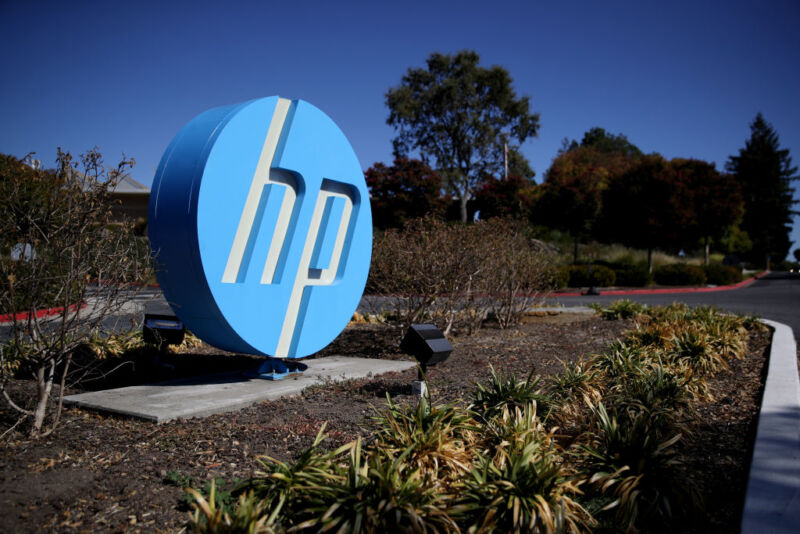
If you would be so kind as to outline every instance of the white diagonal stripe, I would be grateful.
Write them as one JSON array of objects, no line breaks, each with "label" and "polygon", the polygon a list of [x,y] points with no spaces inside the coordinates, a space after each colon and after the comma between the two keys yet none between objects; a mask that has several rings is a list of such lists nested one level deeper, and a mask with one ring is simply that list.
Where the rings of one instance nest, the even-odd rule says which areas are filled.
[{"label": "white diagonal stripe", "polygon": [[[288,99],[279,98],[275,108],[240,220],[222,279],[222,283],[235,283],[239,275],[244,254],[265,185],[272,183],[287,185],[280,182],[271,181],[270,173],[275,153],[291,103]],[[290,214],[296,195],[291,186],[287,186],[279,218],[279,223],[276,227],[264,272],[262,276],[262,283],[267,277],[270,282],[284,241],[289,217],[283,217],[287,207]],[[268,276],[267,268],[273,258],[272,271]],[[281,226],[281,219],[286,219],[286,225]],[[276,254],[273,249],[278,249]]]}]

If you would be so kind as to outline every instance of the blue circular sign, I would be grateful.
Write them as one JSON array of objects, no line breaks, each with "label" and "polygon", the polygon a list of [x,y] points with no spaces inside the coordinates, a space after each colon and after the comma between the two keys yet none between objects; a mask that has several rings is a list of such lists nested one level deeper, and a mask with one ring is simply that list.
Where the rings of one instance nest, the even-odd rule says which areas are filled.
[{"label": "blue circular sign", "polygon": [[291,101],[276,96],[207,111],[189,122],[175,137],[162,157],[151,191],[148,226],[160,286],[177,316],[201,339],[224,350],[298,359],[318,351],[335,339],[349,321],[361,298],[369,270],[372,241],[372,224],[368,193],[361,167],[346,137],[330,118],[314,106],[300,100]]}]

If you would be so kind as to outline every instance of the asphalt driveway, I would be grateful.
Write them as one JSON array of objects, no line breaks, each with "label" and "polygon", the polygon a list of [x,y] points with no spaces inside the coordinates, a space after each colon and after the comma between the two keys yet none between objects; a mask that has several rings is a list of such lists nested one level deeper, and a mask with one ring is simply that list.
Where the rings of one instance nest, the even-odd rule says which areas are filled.
[{"label": "asphalt driveway", "polygon": [[793,329],[796,338],[800,332],[800,274],[784,272],[772,272],[755,281],[748,286],[738,289],[703,292],[693,292],[661,294],[603,295],[591,296],[554,297],[547,301],[551,304],[559,304],[565,306],[586,306],[592,303],[606,304],[623,298],[650,305],[664,305],[676,302],[682,302],[692,306],[711,305],[732,312],[746,314],[756,314],[761,317],[789,325]]}]

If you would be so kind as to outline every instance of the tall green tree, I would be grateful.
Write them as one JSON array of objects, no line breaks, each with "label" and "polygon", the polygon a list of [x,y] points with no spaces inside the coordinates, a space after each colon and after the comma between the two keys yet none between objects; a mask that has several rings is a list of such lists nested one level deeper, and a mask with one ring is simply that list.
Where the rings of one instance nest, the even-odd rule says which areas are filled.
[{"label": "tall green tree", "polygon": [[598,127],[594,127],[585,132],[580,144],[574,139],[570,143],[565,140],[563,152],[575,150],[580,147],[591,147],[602,153],[615,153],[634,158],[639,157],[643,155],[640,149],[629,141],[625,135],[620,133],[615,135],[607,132],[604,128]]},{"label": "tall green tree", "polygon": [[741,186],[745,210],[740,228],[747,233],[753,244],[752,249],[743,258],[757,264],[766,264],[770,257],[775,260],[782,260],[787,254],[791,245],[789,236],[792,224],[792,215],[797,213],[792,206],[797,202],[793,200],[792,175],[797,171],[797,167],[792,167],[789,150],[780,148],[779,137],[773,128],[759,112],[750,125],[750,137],[745,143],[745,147],[740,149],[738,156],[730,156],[726,166],[727,170],[735,176]]},{"label": "tall green tree", "polygon": [[429,215],[440,217],[444,215],[447,200],[441,197],[442,178],[426,164],[418,159],[396,158],[392,166],[387,166],[381,162],[376,163],[365,172],[365,179],[370,192],[374,226],[381,229],[392,228],[402,228],[408,220]]},{"label": "tall green tree", "polygon": [[519,147],[526,139],[536,136],[539,126],[539,114],[530,112],[529,97],[517,97],[512,85],[512,79],[507,70],[498,66],[487,68],[479,66],[479,55],[473,51],[462,51],[454,55],[434,53],[427,60],[427,68],[409,68],[399,86],[390,89],[385,96],[390,113],[386,123],[396,128],[397,134],[393,141],[395,156],[407,156],[415,152],[427,163],[431,164],[444,179],[449,192],[459,199],[461,220],[467,222],[467,204],[478,186],[486,177],[503,175],[506,147],[508,147],[510,172],[529,179],[534,175],[527,161],[519,152]]}]

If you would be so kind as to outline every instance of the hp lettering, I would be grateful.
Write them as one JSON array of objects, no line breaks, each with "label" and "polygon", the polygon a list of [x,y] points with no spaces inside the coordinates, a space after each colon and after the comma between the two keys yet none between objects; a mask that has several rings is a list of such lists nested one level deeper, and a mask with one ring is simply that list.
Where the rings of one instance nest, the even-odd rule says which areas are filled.
[{"label": "hp lettering", "polygon": [[228,350],[297,359],[320,350],[340,333],[358,305],[367,277],[371,252],[372,226],[366,186],[358,160],[343,133],[323,112],[305,102],[272,97],[233,106],[213,109],[196,117],[177,135],[162,158],[151,192],[149,231],[158,269],[158,280],[173,309],[190,330],[209,343]]}]

